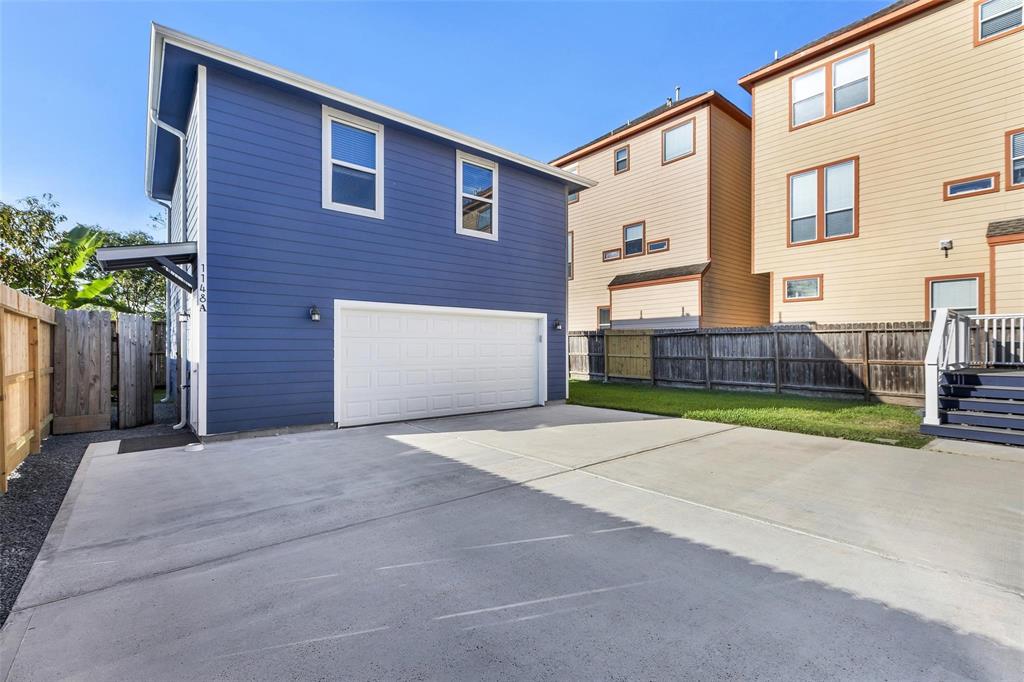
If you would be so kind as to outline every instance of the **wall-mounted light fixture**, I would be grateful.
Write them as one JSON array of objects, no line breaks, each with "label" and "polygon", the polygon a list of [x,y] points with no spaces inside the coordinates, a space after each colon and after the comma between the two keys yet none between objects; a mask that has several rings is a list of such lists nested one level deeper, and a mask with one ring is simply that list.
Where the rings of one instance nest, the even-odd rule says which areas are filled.
[{"label": "wall-mounted light fixture", "polygon": [[557,331],[562,331],[563,329],[563,325],[561,320],[559,319],[555,319],[553,323],[553,329]]},{"label": "wall-mounted light fixture", "polygon": [[948,258],[949,252],[953,247],[953,240],[940,240],[939,245],[940,248],[944,253],[945,258]]},{"label": "wall-mounted light fixture", "polygon": [[310,319],[314,322],[319,322],[321,318],[320,312],[317,306],[314,304],[309,308],[309,313]]}]

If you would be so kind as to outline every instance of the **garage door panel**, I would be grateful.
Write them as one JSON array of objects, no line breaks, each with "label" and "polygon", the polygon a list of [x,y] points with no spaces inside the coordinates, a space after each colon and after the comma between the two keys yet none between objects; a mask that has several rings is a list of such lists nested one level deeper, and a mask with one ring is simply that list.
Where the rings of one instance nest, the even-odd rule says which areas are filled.
[{"label": "garage door panel", "polygon": [[[336,410],[339,424],[345,426],[533,405],[541,401],[540,368],[543,359],[538,316],[509,317],[502,313],[451,309],[375,304],[359,304],[351,310],[341,301],[336,307]],[[358,306],[377,306],[381,309],[363,309]]]}]

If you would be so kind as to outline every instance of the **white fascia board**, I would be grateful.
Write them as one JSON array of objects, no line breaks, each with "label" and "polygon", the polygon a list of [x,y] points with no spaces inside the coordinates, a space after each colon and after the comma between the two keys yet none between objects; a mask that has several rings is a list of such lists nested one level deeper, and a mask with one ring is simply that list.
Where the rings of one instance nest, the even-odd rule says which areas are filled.
[{"label": "white fascia board", "polygon": [[[158,108],[160,85],[159,80],[162,69],[164,45],[169,44],[306,91],[418,130],[537,171],[585,189],[595,186],[597,182],[550,165],[512,152],[395,109],[245,55],[199,39],[184,33],[153,23],[150,67],[149,100],[150,109]],[[150,121],[147,130],[146,190],[151,195],[156,132]]]}]

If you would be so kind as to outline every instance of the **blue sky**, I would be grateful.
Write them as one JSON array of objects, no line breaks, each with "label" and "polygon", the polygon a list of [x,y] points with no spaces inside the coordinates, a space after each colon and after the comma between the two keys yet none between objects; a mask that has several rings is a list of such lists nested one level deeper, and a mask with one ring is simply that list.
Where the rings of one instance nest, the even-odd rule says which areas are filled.
[{"label": "blue sky", "polygon": [[771,60],[774,49],[784,53],[885,5],[888,1],[596,3],[477,2],[473,3],[126,2],[0,2],[0,198],[7,203],[31,194],[52,193],[70,220],[121,230],[144,228],[158,207],[145,198],[143,179],[149,23],[154,21],[275,64],[538,159],[548,160],[663,102],[679,84],[684,95],[717,89],[749,112],[749,96],[736,85],[737,78]]}]

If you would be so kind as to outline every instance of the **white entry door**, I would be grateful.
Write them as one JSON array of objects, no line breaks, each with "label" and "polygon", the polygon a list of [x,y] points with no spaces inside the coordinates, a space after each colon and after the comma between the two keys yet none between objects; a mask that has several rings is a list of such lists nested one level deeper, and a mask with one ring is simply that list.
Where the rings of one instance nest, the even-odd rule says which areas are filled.
[{"label": "white entry door", "polygon": [[335,301],[335,418],[340,427],[532,406],[546,402],[546,314],[349,301]]}]

